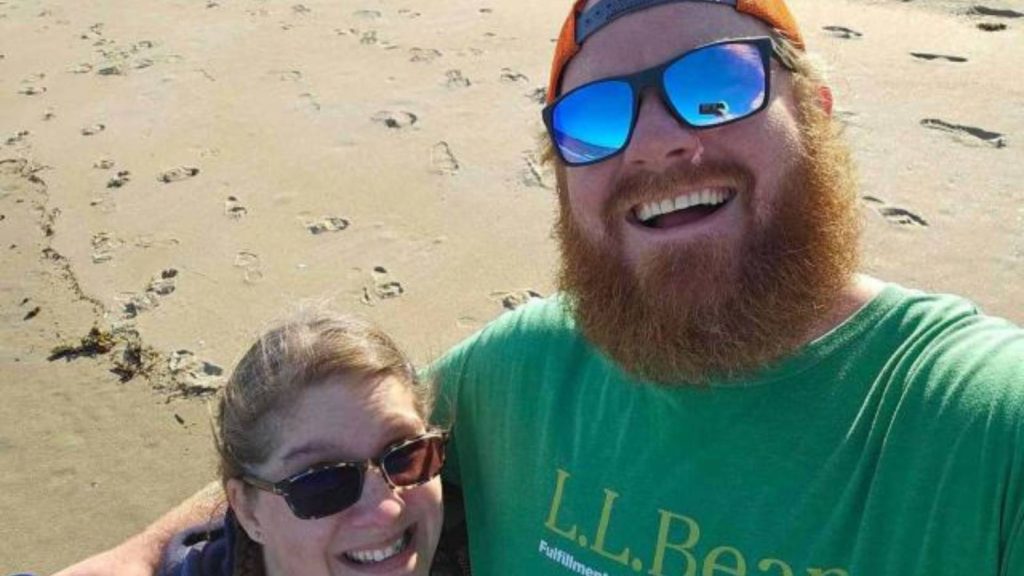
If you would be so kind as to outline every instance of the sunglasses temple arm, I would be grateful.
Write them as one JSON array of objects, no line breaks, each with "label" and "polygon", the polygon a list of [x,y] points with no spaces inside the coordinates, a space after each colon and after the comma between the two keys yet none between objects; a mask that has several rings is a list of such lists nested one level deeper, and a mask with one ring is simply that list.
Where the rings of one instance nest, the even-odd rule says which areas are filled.
[{"label": "sunglasses temple arm", "polygon": [[259,489],[277,494],[283,494],[283,492],[276,484],[256,478],[247,476],[243,476],[242,481]]}]

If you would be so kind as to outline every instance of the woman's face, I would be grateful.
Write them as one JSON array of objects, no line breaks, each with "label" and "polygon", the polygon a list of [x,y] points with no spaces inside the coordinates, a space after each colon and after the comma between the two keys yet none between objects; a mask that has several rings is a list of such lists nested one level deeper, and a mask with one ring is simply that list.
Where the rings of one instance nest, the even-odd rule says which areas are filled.
[{"label": "woman's face", "polygon": [[[229,492],[237,492],[231,502],[249,536],[262,544],[269,576],[298,575],[306,576],[363,574],[384,575],[427,575],[440,534],[443,514],[440,477],[418,487],[391,489],[377,469],[371,468],[366,475],[361,497],[354,505],[336,514],[318,519],[297,519],[281,496],[243,486],[237,481],[229,482]],[[315,464],[342,461],[362,461],[380,456],[387,446],[425,432],[425,424],[415,409],[414,396],[405,383],[390,375],[377,381],[353,382],[337,377],[303,391],[295,406],[280,418],[279,445],[267,462],[252,471],[261,478],[275,482],[304,471]]]}]

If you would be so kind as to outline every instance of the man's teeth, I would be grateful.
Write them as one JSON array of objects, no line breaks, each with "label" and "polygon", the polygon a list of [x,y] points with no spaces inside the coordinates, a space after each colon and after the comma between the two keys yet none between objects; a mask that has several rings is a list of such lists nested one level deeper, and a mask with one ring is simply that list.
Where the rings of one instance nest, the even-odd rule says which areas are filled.
[{"label": "man's teeth", "polygon": [[658,202],[651,202],[643,204],[634,211],[640,221],[645,223],[658,216],[675,211],[701,205],[717,206],[727,201],[733,195],[730,191],[723,189],[702,189],[678,196],[674,199],[668,199]]},{"label": "man's teeth", "polygon": [[349,559],[357,563],[364,564],[377,563],[388,559],[402,552],[408,543],[408,538],[405,533],[391,544],[383,548],[368,550],[352,551],[345,554]]}]

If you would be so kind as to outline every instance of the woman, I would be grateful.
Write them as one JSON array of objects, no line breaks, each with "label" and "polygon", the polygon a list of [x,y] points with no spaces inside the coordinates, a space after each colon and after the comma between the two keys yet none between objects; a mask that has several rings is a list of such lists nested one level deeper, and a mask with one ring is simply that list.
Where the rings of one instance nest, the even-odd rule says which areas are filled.
[{"label": "woman", "polygon": [[428,574],[441,533],[442,513],[440,474],[447,434],[428,428],[429,388],[419,383],[415,371],[391,339],[372,324],[346,316],[314,312],[294,319],[267,332],[248,350],[232,374],[221,397],[216,422],[220,474],[229,508],[218,530],[192,530],[179,535],[168,551],[161,573],[170,576],[285,575]]}]

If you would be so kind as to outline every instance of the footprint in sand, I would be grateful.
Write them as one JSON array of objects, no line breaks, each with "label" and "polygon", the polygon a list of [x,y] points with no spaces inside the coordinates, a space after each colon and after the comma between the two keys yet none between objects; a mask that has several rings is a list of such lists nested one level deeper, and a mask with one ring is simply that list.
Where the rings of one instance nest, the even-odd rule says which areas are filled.
[{"label": "footprint in sand", "polygon": [[178,275],[178,271],[173,268],[169,268],[162,271],[159,278],[154,278],[147,287],[147,292],[155,294],[159,296],[167,296],[174,292],[176,288],[176,279]]},{"label": "footprint in sand", "polygon": [[520,173],[520,182],[527,187],[536,187],[548,189],[552,188],[547,172],[538,160],[533,151],[524,151],[521,155],[524,162],[525,166]]},{"label": "footprint in sand", "polygon": [[1008,18],[1014,19],[1019,18],[1024,18],[1024,13],[1008,9],[997,9],[988,7],[981,5],[975,5],[967,11],[968,15],[987,16],[991,17]]},{"label": "footprint in sand", "polygon": [[299,82],[303,77],[302,72],[297,70],[275,70],[268,73],[281,81]]},{"label": "footprint in sand", "polygon": [[100,133],[105,131],[106,127],[103,123],[98,123],[89,126],[83,127],[79,132],[84,136],[92,136]]},{"label": "footprint in sand", "polygon": [[398,14],[406,18],[413,19],[420,17],[422,13],[408,9],[399,9]]},{"label": "footprint in sand", "polygon": [[939,60],[943,60],[955,63],[963,63],[968,61],[968,59],[963,57],[951,55],[947,55],[927,53],[911,52],[910,55],[916,58],[930,61],[938,59]]},{"label": "footprint in sand", "polygon": [[111,169],[115,166],[115,162],[110,159],[102,159],[97,161],[93,164],[93,168],[98,169],[107,170]]},{"label": "footprint in sand", "polygon": [[364,45],[373,45],[378,44],[379,41],[376,30],[371,30],[363,33],[360,39],[360,43]]},{"label": "footprint in sand", "polygon": [[82,63],[67,69],[68,72],[74,74],[85,74],[90,73],[93,69],[93,65],[88,63]]},{"label": "footprint in sand", "polygon": [[349,36],[358,37],[360,44],[367,45],[378,45],[387,50],[393,50],[399,47],[385,40],[381,40],[375,30],[363,31],[357,28],[342,29],[338,28],[333,31],[340,36]]},{"label": "footprint in sand", "polygon": [[362,19],[371,20],[378,19],[382,17],[382,12],[375,10],[358,10],[353,13],[354,17]]},{"label": "footprint in sand", "polygon": [[96,23],[89,27],[89,32],[81,34],[81,39],[94,39],[103,36],[104,23]]},{"label": "footprint in sand", "polygon": [[27,86],[18,91],[19,94],[29,96],[35,96],[43,94],[47,92],[47,88],[40,86]]},{"label": "footprint in sand", "polygon": [[134,238],[132,242],[134,246],[142,249],[159,248],[166,248],[179,245],[180,241],[174,237],[158,239],[150,235],[141,235]]},{"label": "footprint in sand", "polygon": [[410,62],[425,63],[429,63],[433,62],[442,56],[441,52],[435,49],[427,49],[415,47],[410,50]]},{"label": "footprint in sand", "polygon": [[125,72],[124,68],[119,64],[112,64],[114,65],[105,66],[97,70],[97,75],[104,76],[124,76]]},{"label": "footprint in sand", "polygon": [[382,124],[390,129],[403,129],[411,126],[417,123],[418,119],[417,115],[406,111],[378,111],[370,120]]},{"label": "footprint in sand", "polygon": [[988,146],[996,148],[1003,148],[1008,146],[1005,136],[1000,133],[990,131],[975,127],[950,123],[940,119],[929,118],[921,120],[920,124],[927,128],[945,132],[951,135],[958,141],[969,146]]},{"label": "footprint in sand", "polygon": [[537,104],[544,105],[547,99],[547,89],[544,87],[538,87],[525,95],[528,99]]},{"label": "footprint in sand", "polygon": [[107,188],[120,188],[127,184],[130,180],[131,172],[126,170],[118,172],[115,178],[110,179],[107,184]]},{"label": "footprint in sand", "polygon": [[23,142],[25,138],[29,136],[30,132],[27,130],[21,130],[14,135],[6,139],[5,142],[6,145],[14,145]]},{"label": "footprint in sand", "polygon": [[842,39],[859,39],[863,37],[862,33],[852,29],[841,26],[832,25],[823,27],[823,30],[830,33],[831,36]]},{"label": "footprint in sand", "polygon": [[977,25],[978,29],[983,31],[990,32],[1003,31],[1007,29],[1007,25],[1004,23],[982,22]]},{"label": "footprint in sand", "polygon": [[527,76],[510,68],[505,67],[501,69],[500,81],[507,83],[528,82],[529,80]]},{"label": "footprint in sand", "polygon": [[199,174],[200,170],[194,167],[177,167],[163,172],[157,176],[157,180],[164,183],[171,183],[191,178]]},{"label": "footprint in sand", "polygon": [[166,297],[175,291],[178,272],[174,267],[162,271],[159,277],[153,277],[143,294],[130,294],[123,306],[123,318],[128,319],[135,318],[141,313],[152,309],[158,306],[162,297]]},{"label": "footprint in sand", "polygon": [[242,270],[244,281],[249,284],[254,284],[263,280],[263,275],[260,257],[256,253],[245,251],[241,251],[236,254],[234,266]]},{"label": "footprint in sand", "polygon": [[460,165],[449,144],[444,141],[440,141],[431,148],[431,167],[433,172],[444,175],[453,175],[459,171]]},{"label": "footprint in sand", "polygon": [[404,288],[401,283],[391,279],[388,270],[382,266],[377,266],[372,269],[371,275],[373,279],[373,287],[364,287],[361,301],[367,305],[374,305],[377,300],[383,300],[392,299],[401,296],[404,292]]},{"label": "footprint in sand", "polygon": [[222,367],[200,358],[190,350],[182,349],[171,353],[168,358],[168,367],[179,388],[179,393],[187,397],[202,397],[216,393],[220,387],[224,371]]},{"label": "footprint in sand", "polygon": [[532,299],[544,297],[540,293],[531,289],[508,291],[499,291],[491,292],[489,296],[492,301],[499,301],[505,310],[513,310],[527,303]]},{"label": "footprint in sand", "polygon": [[308,7],[303,4],[296,4],[291,7],[291,11],[296,14],[303,15],[311,14],[312,10]]},{"label": "footprint in sand", "polygon": [[91,256],[93,264],[98,264],[107,262],[113,259],[116,251],[124,245],[124,242],[109,232],[99,232],[94,234],[91,240],[93,251]]},{"label": "footprint in sand", "polygon": [[929,225],[925,219],[909,210],[889,205],[883,200],[873,196],[863,196],[862,199],[866,205],[879,214],[888,222],[894,225],[908,227],[928,227]]},{"label": "footprint in sand", "polygon": [[299,95],[299,99],[307,105],[311,109],[316,112],[320,111],[322,107],[314,94],[310,93],[304,93]]},{"label": "footprint in sand", "polygon": [[339,217],[325,217],[319,221],[305,224],[305,226],[310,233],[314,235],[318,235],[330,232],[337,232],[342,231],[348,228],[350,224],[349,220]]},{"label": "footprint in sand", "polygon": [[470,80],[464,77],[460,69],[452,69],[445,72],[446,80],[445,85],[449,88],[462,88],[470,86],[471,84]]},{"label": "footprint in sand", "polygon": [[227,217],[238,220],[247,215],[247,209],[235,195],[229,195],[224,202],[224,212]]}]

